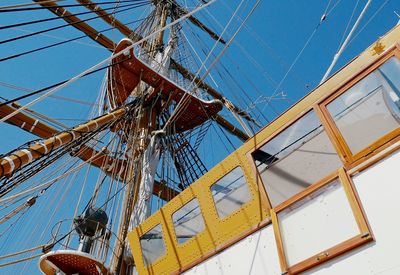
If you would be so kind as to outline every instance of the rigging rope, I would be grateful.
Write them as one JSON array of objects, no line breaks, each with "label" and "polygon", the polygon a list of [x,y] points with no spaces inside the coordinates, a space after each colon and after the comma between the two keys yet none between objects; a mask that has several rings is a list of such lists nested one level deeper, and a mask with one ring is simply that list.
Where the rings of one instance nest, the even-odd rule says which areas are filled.
[{"label": "rigging rope", "polygon": [[[12,59],[36,52],[54,47],[78,40],[82,39],[87,37],[87,34],[73,38],[69,39],[59,42],[51,44],[41,47],[35,49],[12,55],[0,59],[0,62],[6,61]],[[107,32],[116,28],[117,27],[112,27],[96,32],[88,32],[91,34],[96,35],[101,34]],[[145,20],[145,18],[143,19],[136,20],[126,23],[126,25],[127,25],[139,22]]]},{"label": "rigging rope", "polygon": [[[342,0],[338,0],[335,5],[328,11],[328,7],[330,6],[330,1],[325,11],[320,20],[307,40],[302,48],[295,58],[287,71],[284,76],[281,80],[276,88],[270,98],[274,98],[280,88],[293,68],[308,45],[309,44],[319,28],[326,19],[328,15],[332,12],[341,1]],[[268,103],[271,101],[269,100],[266,102]]]},{"label": "rigging rope", "polygon": [[[61,96],[55,95],[51,95],[53,96],[48,96],[55,99],[56,99],[73,102],[76,103],[84,105],[93,106],[98,106],[98,104],[97,103],[93,103],[88,101],[80,100],[72,98]],[[26,93],[30,92],[34,92],[35,90],[28,88],[23,87],[8,83],[0,81],[0,86],[8,88],[15,90],[21,91]],[[2,97],[3,100],[7,101],[8,99]]]},{"label": "rigging rope", "polygon": [[23,106],[12,113],[1,119],[0,122],[4,122],[5,121],[19,112],[26,109],[47,97],[48,96],[67,86],[72,83],[86,75],[96,70],[102,65],[121,55],[126,51],[132,50],[135,46],[140,44],[159,33],[184,20],[196,13],[212,4],[218,0],[213,0],[199,7],[179,18],[173,21],[161,28],[153,32],[139,40],[135,42],[130,46],[128,46],[125,50],[115,54],[107,58],[88,69],[77,75],[65,82],[61,82],[60,85],[53,86],[51,90],[32,101]]},{"label": "rigging rope", "polygon": [[[0,107],[29,97],[43,92],[59,86],[64,84],[71,80],[73,78],[66,80],[65,80],[51,85],[34,91],[22,96],[17,97],[7,101],[3,102],[0,103]],[[116,65],[122,62],[126,61],[126,59],[125,59],[118,62],[90,71],[88,71],[84,74],[82,74],[81,78],[88,76],[94,73],[98,72]],[[13,114],[8,117],[1,120],[0,121],[3,122],[14,115],[15,114]]]},{"label": "rigging rope", "polygon": [[382,3],[382,4],[370,18],[365,24],[353,37],[349,42],[347,46],[344,48],[347,48],[355,39],[367,26],[376,16],[386,5],[390,0],[386,0],[386,1]]},{"label": "rigging rope", "polygon": [[[87,19],[76,21],[78,22],[69,23],[61,25],[46,29],[27,34],[19,36],[4,40],[0,41],[0,45],[3,44],[15,41],[29,37],[40,34],[44,33],[63,28],[70,26],[72,26],[97,19],[108,15],[100,15],[102,16],[97,16],[91,17]],[[134,4],[128,5],[123,6],[128,8],[124,9],[123,9],[116,12],[117,13],[119,13],[131,10],[133,8],[140,7],[148,4],[146,3],[147,4],[138,5]]]},{"label": "rigging rope", "polygon": [[[2,30],[17,27],[28,25],[32,25],[34,24],[41,23],[58,20],[77,16],[82,15],[91,14],[94,12],[90,11],[86,11],[84,12],[76,13],[68,15],[53,17],[24,22],[7,25],[0,26],[0,30]],[[138,4],[131,4],[127,5],[121,6],[121,8],[128,7],[136,6]],[[113,10],[116,8],[112,7],[110,8],[102,9],[105,11],[109,10]],[[99,17],[104,17],[102,16],[96,16],[96,18]],[[141,2],[141,3],[145,3],[148,1],[143,1],[145,2]]]},{"label": "rigging rope", "polygon": [[30,6],[44,4],[53,2],[57,2],[66,1],[64,0],[45,0],[43,1],[39,1],[32,3],[33,2],[27,3],[14,5],[4,6],[0,6],[0,10],[6,9],[19,7]]},{"label": "rigging rope", "polygon": [[[253,6],[252,10],[249,13],[245,19],[233,35],[229,41],[224,47],[220,53],[217,57],[212,63],[200,79],[202,81],[207,77],[211,70],[220,59],[227,49],[231,44],[245,23],[253,13],[255,9],[262,0],[258,0]],[[195,76],[198,76],[213,52],[217,46],[219,41],[224,35],[236,14],[237,14],[245,0],[242,0],[237,7],[218,39],[214,44],[209,53],[206,57],[202,64],[195,74]],[[189,97],[185,94],[181,99],[177,105],[175,109],[164,126],[165,131],[166,127],[180,116],[181,116],[184,110],[189,102]],[[247,134],[251,134],[251,132],[246,126],[242,120],[238,116],[234,116],[242,126],[246,132],[250,132]],[[193,79],[190,86],[193,87],[194,83],[195,83],[195,79]]]},{"label": "rigging rope", "polygon": [[[57,6],[58,8],[79,7],[86,7],[94,5],[100,5],[105,4],[103,5],[110,4],[121,3],[130,2],[134,2],[138,0],[123,0],[121,1],[111,1],[94,3],[76,4],[59,5]],[[21,8],[16,8],[18,7],[14,5],[12,6],[6,6],[0,7],[0,13],[9,12],[19,12],[23,11],[40,10],[48,10],[48,7],[41,7]],[[52,3],[59,2],[56,0],[49,0],[51,1],[46,1],[34,3],[32,3],[33,5],[37,4],[41,4]]]}]

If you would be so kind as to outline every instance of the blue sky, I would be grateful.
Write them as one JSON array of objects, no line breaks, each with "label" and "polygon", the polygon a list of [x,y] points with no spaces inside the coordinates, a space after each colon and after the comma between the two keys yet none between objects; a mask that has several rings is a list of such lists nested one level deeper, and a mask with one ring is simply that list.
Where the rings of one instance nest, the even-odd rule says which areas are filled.
[{"label": "blue sky", "polygon": [[[221,74],[214,69],[207,81],[215,86],[236,104],[246,109],[250,101],[276,94],[286,95],[272,100],[273,108],[262,103],[257,105],[259,112],[253,112],[257,116],[264,116],[263,123],[272,119],[310,91],[319,83],[341,42],[347,25],[352,26],[367,1],[363,0],[263,0],[216,68]],[[110,52],[87,38],[79,41],[0,63],[0,82],[11,84],[31,89],[38,89],[72,77],[110,56]],[[394,12],[400,12],[400,2],[396,0],[386,1],[374,1],[362,20],[354,38],[344,52],[334,70],[343,66],[377,39],[395,26],[399,19]],[[70,126],[77,124],[89,117],[90,110],[89,106],[51,98],[47,99],[31,107],[36,111],[57,119],[69,119],[61,121]],[[40,36],[25,39],[0,45],[0,58],[45,45],[81,35],[79,31],[69,27]],[[57,95],[90,102],[94,102],[98,95],[104,75],[104,71],[85,78],[58,92]],[[199,154],[203,157],[207,167],[210,168],[230,152],[232,148],[218,130],[210,129],[210,137],[200,149]],[[216,23],[214,18],[224,27],[240,0],[219,0],[207,11],[202,11],[197,17],[211,24],[216,33],[221,33],[223,28]],[[36,137],[3,123],[0,127],[0,153],[5,153]],[[44,18],[53,17],[49,11],[33,11],[28,12],[0,14],[0,24],[5,25]],[[26,26],[0,31],[0,41],[26,33],[63,24],[62,20]],[[307,46],[283,81],[285,75],[319,23],[324,12],[328,10],[328,16],[320,25]],[[142,10],[134,12],[117,14],[117,18],[124,22],[140,18]],[[0,96],[11,99],[25,93],[0,86]],[[240,22],[236,18],[223,38],[228,40]],[[250,9],[254,1],[246,1],[239,13],[243,17]],[[9,5],[27,2],[25,0],[3,0],[0,5]],[[91,24],[100,30],[109,27],[96,19]],[[111,31],[107,35],[117,42],[122,36],[116,31]],[[209,46],[214,42],[204,34],[199,34],[200,38]],[[35,259],[28,266],[30,273],[37,274]],[[0,247],[0,254],[12,252],[12,248]],[[233,137],[232,142],[236,147],[241,143]],[[71,217],[71,213],[66,210],[62,214]],[[223,47],[217,46],[216,56]],[[27,221],[28,225],[33,226],[35,221]],[[230,114],[223,113],[232,121]],[[208,54],[199,52],[200,57]],[[22,269],[10,269],[10,271],[18,271]],[[64,3],[76,3],[69,0]],[[27,103],[28,99],[20,102]]]}]

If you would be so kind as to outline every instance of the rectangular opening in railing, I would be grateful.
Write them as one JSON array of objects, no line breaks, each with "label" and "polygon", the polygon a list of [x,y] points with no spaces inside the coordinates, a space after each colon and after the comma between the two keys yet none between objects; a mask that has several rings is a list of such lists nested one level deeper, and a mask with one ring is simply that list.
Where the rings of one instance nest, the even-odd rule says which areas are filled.
[{"label": "rectangular opening in railing", "polygon": [[173,214],[172,217],[176,238],[178,244],[184,244],[206,228],[205,227],[204,220],[202,216],[198,200],[194,198]]},{"label": "rectangular opening in railing", "polygon": [[163,238],[161,226],[162,225],[158,224],[142,236],[140,238],[140,243],[144,262],[145,266],[150,265],[157,261],[160,257],[164,255],[166,251],[165,244]]},{"label": "rectangular opening in railing", "polygon": [[243,170],[238,166],[216,182],[210,187],[214,201],[219,217],[222,219],[229,215],[239,208],[251,199],[251,197],[248,186],[243,173]]}]

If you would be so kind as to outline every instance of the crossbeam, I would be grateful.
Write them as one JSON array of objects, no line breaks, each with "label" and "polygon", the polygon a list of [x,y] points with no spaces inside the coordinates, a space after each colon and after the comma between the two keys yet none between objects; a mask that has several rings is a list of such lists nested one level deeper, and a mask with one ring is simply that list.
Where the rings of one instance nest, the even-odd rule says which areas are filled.
[{"label": "crossbeam", "polygon": [[[115,171],[119,171],[121,168],[126,166],[126,161],[111,158],[103,152],[97,151],[89,146],[83,145],[78,152],[75,153],[75,156],[90,164],[103,170],[106,174],[115,175]],[[20,112],[5,121],[7,123],[20,128],[41,138],[48,139],[60,133],[58,130],[50,126],[39,119],[34,118],[24,112]],[[179,192],[170,188],[166,185],[155,181],[153,194],[159,196],[162,200],[168,201],[180,193]],[[0,119],[14,112],[17,109],[9,105],[4,105],[0,107]],[[105,168],[107,167],[114,167],[110,170]],[[97,156],[94,158],[91,156]]]},{"label": "crossbeam", "polygon": [[[59,6],[53,2],[46,2],[45,4],[38,2],[41,0],[33,0],[40,5],[49,9],[50,11],[59,16],[66,21],[71,23],[74,22],[76,23],[71,25],[72,26],[78,29],[86,34],[96,42],[103,46],[107,49],[112,52],[116,45],[112,40],[87,24],[81,20],[65,9]],[[228,121],[220,116],[215,121],[220,125],[228,132],[242,140],[247,140],[248,136],[234,126]],[[190,79],[191,74],[194,77],[194,75],[187,69],[171,58],[171,68],[182,74],[183,77],[188,77],[188,79],[192,81],[194,79]],[[197,78],[195,81],[199,85],[208,93],[212,96],[217,96],[216,99],[220,99],[224,97],[209,85]],[[233,105],[233,107],[237,110],[237,114],[242,116],[247,119],[244,111],[242,111],[237,107]],[[138,34],[132,35],[137,38],[141,38]],[[129,32],[131,31],[124,30],[124,32]],[[114,18],[110,17],[111,21]],[[84,1],[90,1],[88,0],[81,0]],[[63,17],[67,15],[69,17]]]}]

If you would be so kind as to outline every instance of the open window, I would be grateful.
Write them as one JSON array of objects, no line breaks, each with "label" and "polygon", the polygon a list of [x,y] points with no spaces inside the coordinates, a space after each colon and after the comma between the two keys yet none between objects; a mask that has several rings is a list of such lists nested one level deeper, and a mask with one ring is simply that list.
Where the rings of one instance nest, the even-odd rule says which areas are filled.
[{"label": "open window", "polygon": [[285,129],[257,150],[251,153],[265,188],[272,207],[276,206],[338,169],[342,164],[321,123],[313,110],[312,110]]},{"label": "open window", "polygon": [[332,100],[328,101],[326,108],[329,114],[330,118],[334,123],[338,137],[342,140],[346,150],[356,159],[375,149],[389,139],[397,135],[399,131],[400,121],[400,61],[394,56],[393,56],[346,91],[342,92]]}]

